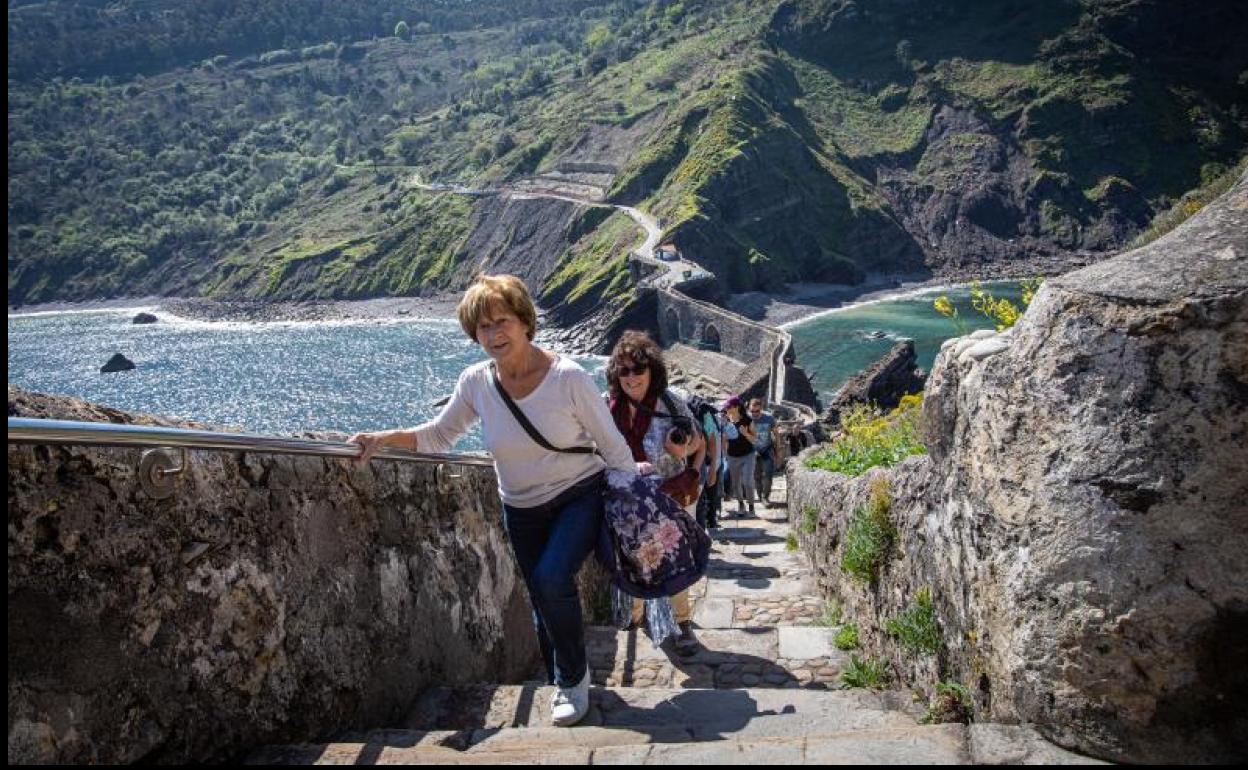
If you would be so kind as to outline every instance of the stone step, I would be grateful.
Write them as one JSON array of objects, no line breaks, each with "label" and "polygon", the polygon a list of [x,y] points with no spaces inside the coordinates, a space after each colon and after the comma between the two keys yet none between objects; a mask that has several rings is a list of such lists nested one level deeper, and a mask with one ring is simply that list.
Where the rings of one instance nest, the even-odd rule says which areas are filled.
[{"label": "stone step", "polygon": [[791,552],[750,553],[736,552],[713,552],[708,567],[707,578],[714,580],[719,579],[801,577],[809,575],[810,571],[807,558],[803,554]]},{"label": "stone step", "polygon": [[815,580],[808,574],[797,577],[723,579],[706,581],[705,588],[699,595],[708,598],[763,600],[797,597],[817,597],[818,593]]},{"label": "stone step", "polygon": [[764,540],[747,540],[725,541],[714,544],[712,553],[745,553],[749,554],[780,553],[790,552],[787,545],[787,536],[782,540],[769,537]]},{"label": "stone step", "polygon": [[449,731],[377,730],[357,735],[345,735],[332,743],[265,747],[250,754],[245,763],[249,765],[333,764],[544,764],[565,763],[594,764],[659,764],[680,763],[717,764],[769,763],[808,764],[1108,764],[1081,756],[1049,743],[1028,725],[973,724],[887,727],[789,737],[699,737],[695,730],[663,727],[634,728],[614,727],[534,728]]},{"label": "stone step", "polygon": [[[591,688],[591,709],[581,726],[635,729],[647,732],[658,729],[690,731],[694,739],[709,740],[718,736],[777,737],[915,725],[914,703],[902,693],[859,690],[830,691],[767,689],[723,690],[618,687],[613,689]],[[498,730],[508,728],[549,727],[549,706],[555,688],[535,685],[466,685],[433,688],[422,695],[403,727],[412,730]]]},{"label": "stone step", "polygon": [[811,626],[821,622],[825,612],[826,601],[810,596],[795,596],[759,599],[701,598],[695,605],[693,619],[697,628],[732,628],[736,629],[787,626]]},{"label": "stone step", "polygon": [[357,740],[264,749],[249,756],[246,764],[583,764],[931,764],[965,764],[970,762],[964,725],[932,725],[860,730],[854,732],[796,736],[699,739],[668,734],[612,730],[590,728],[502,730],[483,736],[481,740],[461,750],[427,742],[428,734],[399,731],[377,731]]},{"label": "stone step", "polygon": [[772,628],[706,629],[697,630],[701,648],[692,655],[679,655],[669,644],[656,649],[649,637],[639,630],[619,631],[609,627],[587,628],[587,647],[593,683],[607,687],[686,688],[793,688],[810,687],[824,689],[840,687],[840,674],[849,663],[849,654],[836,649],[832,642],[836,628],[783,626]]}]

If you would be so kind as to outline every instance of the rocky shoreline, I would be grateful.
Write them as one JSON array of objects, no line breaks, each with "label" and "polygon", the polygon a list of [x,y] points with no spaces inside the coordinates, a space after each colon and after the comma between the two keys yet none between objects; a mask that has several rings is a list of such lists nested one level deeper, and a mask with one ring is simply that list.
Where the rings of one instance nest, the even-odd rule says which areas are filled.
[{"label": "rocky shoreline", "polygon": [[[206,321],[255,322],[428,319],[452,319],[462,292],[450,292],[427,296],[374,298],[359,300],[315,300],[301,301],[229,300],[195,297],[146,296],[8,306],[8,315],[124,309],[155,310],[191,320]],[[1053,276],[1086,266],[1107,255],[1086,253],[1073,253],[1060,256],[1038,256],[994,266],[990,273],[981,265],[943,267],[937,272],[871,274],[860,284],[789,283],[784,292],[752,292],[730,295],[724,307],[751,320],[774,325],[791,324],[812,315],[852,303],[889,299],[909,292],[978,280],[989,281]]]},{"label": "rocky shoreline", "polygon": [[[149,297],[49,303],[8,307],[8,315],[115,310],[154,311],[193,321],[260,323],[299,322],[438,320],[454,317],[461,292],[419,297],[386,297],[361,300],[316,300],[306,301],[222,300],[198,297]],[[891,299],[913,292],[977,280],[1004,280],[1065,272],[1095,260],[1090,256],[1074,256],[1055,264],[1041,259],[1007,266],[1002,271],[989,275],[974,269],[911,274],[877,274],[858,284],[791,283],[783,293],[751,292],[729,296],[725,308],[751,320],[774,326],[792,324],[830,310],[858,303]],[[539,343],[568,354],[592,354],[600,342],[583,323],[571,328],[555,328],[539,321]]]}]

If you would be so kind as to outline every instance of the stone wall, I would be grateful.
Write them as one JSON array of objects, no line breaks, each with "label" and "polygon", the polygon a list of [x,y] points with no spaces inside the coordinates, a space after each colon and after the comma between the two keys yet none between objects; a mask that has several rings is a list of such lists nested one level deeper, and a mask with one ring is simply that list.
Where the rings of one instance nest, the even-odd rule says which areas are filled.
[{"label": "stone wall", "polygon": [[[1243,178],[1232,191],[1173,233],[1146,247],[1047,282],[1013,330],[990,338],[950,340],[934,364],[923,405],[928,455],[855,479],[789,464],[789,509],[796,523],[816,524],[802,539],[818,570],[822,587],[859,626],[867,654],[885,658],[901,681],[928,689],[941,679],[969,686],[978,719],[1035,723],[1046,736],[1079,752],[1129,762],[1227,762],[1248,756],[1248,430],[1248,182]],[[865,501],[875,476],[888,479],[897,538],[874,584],[855,583],[841,569],[848,519]],[[942,644],[936,654],[909,652],[883,630],[926,586],[933,598]]]},{"label": "stone wall", "polygon": [[[694,299],[676,289],[655,290],[660,344],[667,346],[680,342],[693,346],[716,350],[747,364],[746,369],[731,383],[730,390],[745,397],[762,397],[768,402],[791,401],[797,406],[816,407],[818,397],[802,369],[793,365],[795,356],[790,335],[783,330],[759,324],[711,303]],[[780,393],[773,392],[779,383],[784,383]]]},{"label": "stone wall", "polygon": [[744,362],[749,362],[761,357],[769,356],[773,347],[781,342],[780,334],[776,330],[753,322],[712,304],[694,300],[676,291],[660,291],[658,298],[659,326],[662,345],[667,346],[678,342],[698,346],[710,339],[718,339],[718,351]]},{"label": "stone wall", "polygon": [[[8,756],[10,763],[89,763],[223,761],[254,745],[322,738],[339,730],[397,725],[421,689],[432,684],[522,680],[539,662],[526,593],[502,532],[493,470],[464,467],[460,478],[439,491],[432,466],[379,460],[361,468],[346,460],[193,450],[189,470],[170,499],[152,500],[135,481],[140,450],[10,445],[8,452]],[[156,424],[171,422],[9,388],[9,415]]]}]

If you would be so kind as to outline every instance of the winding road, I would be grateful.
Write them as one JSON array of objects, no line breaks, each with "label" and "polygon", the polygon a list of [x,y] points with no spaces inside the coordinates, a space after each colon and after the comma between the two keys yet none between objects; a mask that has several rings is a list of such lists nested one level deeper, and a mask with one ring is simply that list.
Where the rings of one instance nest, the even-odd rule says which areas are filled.
[{"label": "winding road", "polygon": [[481,189],[475,189],[457,185],[433,184],[424,182],[417,173],[408,179],[408,186],[432,192],[471,195],[496,195],[517,200],[544,198],[559,200],[592,207],[613,208],[623,212],[635,221],[646,233],[646,240],[632,253],[640,260],[659,269],[658,273],[644,280],[653,286],[670,287],[694,277],[707,278],[714,276],[694,263],[683,260],[669,262],[655,259],[652,254],[662,238],[662,229],[658,220],[651,215],[634,207],[604,203],[568,194],[531,189],[520,190],[509,186]]}]

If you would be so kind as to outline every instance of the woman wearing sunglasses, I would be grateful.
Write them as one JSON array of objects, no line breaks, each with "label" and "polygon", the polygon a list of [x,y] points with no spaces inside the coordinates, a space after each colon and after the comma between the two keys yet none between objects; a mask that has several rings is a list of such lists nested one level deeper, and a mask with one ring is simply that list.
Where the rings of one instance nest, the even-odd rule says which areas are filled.
[{"label": "woman wearing sunglasses", "polygon": [[[358,461],[365,462],[384,446],[430,452],[447,452],[480,419],[485,445],[493,456],[503,505],[505,529],[529,591],[538,638],[550,682],[559,686],[552,702],[552,723],[565,727],[580,721],[588,709],[590,679],[581,606],[575,579],[584,560],[595,546],[603,516],[603,473],[608,467],[634,473],[640,471],[600,396],[593,378],[574,361],[533,345],[537,312],[523,283],[516,276],[481,276],[467,291],[458,307],[458,318],[467,336],[479,344],[490,359],[470,367],[460,376],[451,400],[434,420],[414,429],[358,434],[349,440],[363,447]],[[549,445],[543,448],[511,409],[516,406]],[[557,448],[597,448],[575,454]]]},{"label": "woman wearing sunglasses", "polygon": [[[607,369],[609,390],[606,397],[615,425],[624,436],[632,457],[644,469],[669,479],[685,471],[692,459],[694,468],[701,468],[706,445],[696,427],[684,395],[668,387],[667,368],[660,348],[646,333],[627,330],[612,350]],[[687,589],[671,597],[670,602],[678,629],[675,644],[678,654],[689,655],[697,652],[699,644],[692,627],[690,602]],[[639,598],[633,601],[632,622],[635,627],[641,624],[646,605]],[[685,508],[692,515],[696,515],[697,498]]]}]

